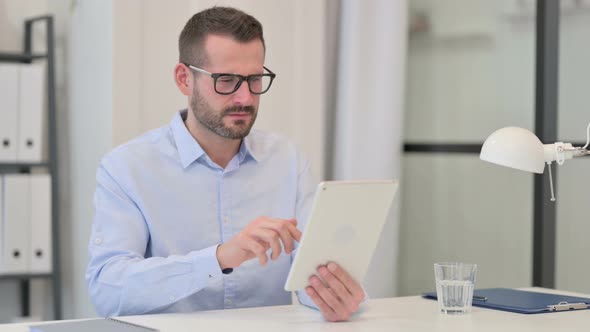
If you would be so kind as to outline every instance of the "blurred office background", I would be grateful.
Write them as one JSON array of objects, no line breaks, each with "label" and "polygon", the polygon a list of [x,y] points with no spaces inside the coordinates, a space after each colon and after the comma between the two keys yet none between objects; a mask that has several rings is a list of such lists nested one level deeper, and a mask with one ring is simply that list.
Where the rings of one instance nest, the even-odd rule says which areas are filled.
[{"label": "blurred office background", "polygon": [[[172,71],[177,59],[177,37],[189,16],[214,4],[235,6],[257,17],[263,23],[267,46],[266,65],[279,75],[270,93],[262,98],[257,127],[280,132],[292,138],[311,159],[317,179],[399,178],[402,184],[364,284],[372,297],[415,295],[434,289],[433,263],[439,261],[467,261],[479,264],[477,287],[528,287],[533,285],[533,175],[481,162],[472,147],[480,145],[491,132],[507,125],[535,129],[535,75],[536,1],[532,0],[279,0],[170,0],[0,0],[0,52],[22,52],[24,19],[49,13],[55,17],[59,178],[61,290],[55,295],[47,279],[31,280],[30,315],[49,320],[53,315],[51,297],[61,296],[64,319],[95,316],[89,300],[84,277],[87,260],[86,249],[92,218],[96,168],[102,155],[114,147],[146,131],[167,124],[175,112],[188,104],[174,85]],[[590,46],[586,41],[590,31],[590,0],[560,0],[559,49],[558,139],[567,142],[585,142],[585,129],[589,120]],[[557,193],[555,288],[590,293],[590,266],[582,259],[589,246],[590,222],[585,212],[590,191],[590,160],[578,159],[559,167]],[[18,280],[0,280],[0,324],[22,315],[21,294]],[[454,151],[437,146],[464,147]]]}]

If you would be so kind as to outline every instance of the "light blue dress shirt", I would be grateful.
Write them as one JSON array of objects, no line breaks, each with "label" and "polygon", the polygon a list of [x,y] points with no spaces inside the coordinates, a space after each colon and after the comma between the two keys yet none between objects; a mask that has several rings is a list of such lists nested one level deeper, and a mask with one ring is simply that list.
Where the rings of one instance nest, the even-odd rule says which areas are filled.
[{"label": "light blue dress shirt", "polygon": [[[310,175],[310,165],[290,142],[277,135],[254,130],[244,139],[238,153],[224,169],[211,161],[184,125],[186,110],[176,114],[169,125],[149,132],[115,149],[103,158],[97,172],[97,185],[94,201],[96,210],[89,245],[89,261],[86,278],[91,298],[99,315],[112,316],[151,313],[178,312],[290,304],[292,295],[283,288],[293,257],[284,253],[276,260],[262,267],[256,259],[245,262],[230,274],[222,274],[216,256],[216,247],[237,235],[248,223],[261,216],[298,220],[298,227],[303,230],[314,194],[315,184]],[[313,306],[312,300],[302,291],[298,298],[304,305]]]}]

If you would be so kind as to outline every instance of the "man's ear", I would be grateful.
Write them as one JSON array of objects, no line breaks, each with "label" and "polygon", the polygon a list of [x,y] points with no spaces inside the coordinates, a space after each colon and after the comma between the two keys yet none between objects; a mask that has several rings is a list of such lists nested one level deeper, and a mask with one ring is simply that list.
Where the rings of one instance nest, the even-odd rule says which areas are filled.
[{"label": "man's ear", "polygon": [[185,95],[188,96],[192,95],[193,88],[194,82],[193,76],[191,70],[185,65],[179,62],[174,69],[174,74],[175,82],[180,91]]}]

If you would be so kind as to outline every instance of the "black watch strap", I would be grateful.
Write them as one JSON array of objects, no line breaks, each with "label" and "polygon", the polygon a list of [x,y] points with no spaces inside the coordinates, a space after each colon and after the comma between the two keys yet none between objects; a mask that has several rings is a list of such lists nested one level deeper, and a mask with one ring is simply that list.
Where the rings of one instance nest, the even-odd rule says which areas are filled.
[{"label": "black watch strap", "polygon": [[224,268],[226,269],[222,269],[222,273],[225,274],[231,274],[233,272],[233,268]]}]

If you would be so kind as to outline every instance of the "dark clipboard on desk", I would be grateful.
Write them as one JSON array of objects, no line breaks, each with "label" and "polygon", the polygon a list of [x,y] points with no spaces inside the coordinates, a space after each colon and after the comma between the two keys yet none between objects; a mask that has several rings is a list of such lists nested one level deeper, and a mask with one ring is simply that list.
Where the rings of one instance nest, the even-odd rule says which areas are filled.
[{"label": "dark clipboard on desk", "polygon": [[[473,306],[525,314],[529,314],[557,312],[586,309],[590,309],[590,298],[577,297],[564,295],[519,290],[504,288],[475,289],[474,293]],[[429,299],[437,299],[436,292],[431,292],[422,296]]]}]

